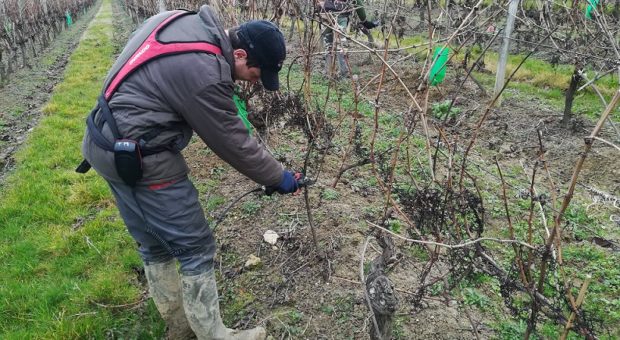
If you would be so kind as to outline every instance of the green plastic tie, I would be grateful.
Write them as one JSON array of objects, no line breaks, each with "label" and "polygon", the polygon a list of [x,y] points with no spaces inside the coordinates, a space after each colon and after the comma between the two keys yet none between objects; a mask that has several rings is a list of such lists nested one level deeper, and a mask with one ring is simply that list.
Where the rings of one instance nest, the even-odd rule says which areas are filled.
[{"label": "green plastic tie", "polygon": [[588,5],[586,9],[585,17],[590,20],[592,20],[592,16],[591,15],[594,10],[595,7],[599,4],[599,0],[588,0]]},{"label": "green plastic tie", "polygon": [[437,47],[434,52],[433,61],[433,66],[430,72],[429,77],[429,82],[434,86],[442,83],[445,77],[448,57],[449,55],[449,47]]},{"label": "green plastic tie", "polygon": [[65,12],[66,22],[68,27],[70,27],[71,26],[73,22],[72,23],[72,18],[70,12],[68,10]]}]

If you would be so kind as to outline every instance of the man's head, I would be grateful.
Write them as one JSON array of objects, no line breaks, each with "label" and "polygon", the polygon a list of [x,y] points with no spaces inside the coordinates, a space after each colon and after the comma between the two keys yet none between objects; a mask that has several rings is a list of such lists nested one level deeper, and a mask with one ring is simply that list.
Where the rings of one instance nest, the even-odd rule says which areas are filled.
[{"label": "man's head", "polygon": [[286,51],[284,37],[278,28],[271,22],[263,20],[254,20],[245,23],[238,27],[232,28],[229,32],[233,49],[233,54],[235,61],[234,71],[236,79],[242,80],[253,81],[261,80],[265,88],[272,91],[279,89],[279,84],[278,73],[281,68],[286,55]]}]

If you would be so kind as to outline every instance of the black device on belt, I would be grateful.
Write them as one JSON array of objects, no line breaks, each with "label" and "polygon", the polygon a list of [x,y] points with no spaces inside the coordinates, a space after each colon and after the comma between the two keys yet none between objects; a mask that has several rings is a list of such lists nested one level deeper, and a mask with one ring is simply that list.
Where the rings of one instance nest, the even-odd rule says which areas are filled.
[{"label": "black device on belt", "polygon": [[141,179],[143,174],[142,163],[142,155],[141,155],[139,143],[133,140],[127,139],[120,139],[115,141],[114,146],[114,158],[117,172],[120,178],[129,186],[134,186]]}]

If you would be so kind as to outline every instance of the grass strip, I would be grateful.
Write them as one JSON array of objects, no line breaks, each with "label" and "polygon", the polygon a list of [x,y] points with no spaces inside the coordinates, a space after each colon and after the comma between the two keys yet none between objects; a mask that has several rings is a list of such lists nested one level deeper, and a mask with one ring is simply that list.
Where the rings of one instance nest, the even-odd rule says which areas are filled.
[{"label": "grass strip", "polygon": [[56,87],[38,127],[33,130],[23,148],[16,155],[17,167],[8,177],[0,203],[0,261],[4,264],[0,276],[0,339],[44,338],[48,339],[85,338],[115,338],[119,336],[131,338],[146,338],[161,337],[163,326],[151,302],[145,308],[142,302],[143,287],[138,281],[137,269],[142,266],[132,241],[119,217],[106,184],[92,171],[85,175],[75,174],[74,169],[81,160],[80,144],[85,127],[84,120],[101,89],[102,81],[114,59],[114,46],[112,38],[113,14],[111,0],[104,0],[96,16],[84,34],[66,69],[63,82]]},{"label": "grass strip", "polygon": [[[526,61],[517,72],[505,92],[505,97],[535,97],[543,100],[559,112],[560,118],[565,104],[565,93],[569,86],[574,69],[573,65],[563,64],[554,65],[540,57],[532,57]],[[606,107],[595,92],[589,87],[576,93],[573,106],[574,116],[583,115],[591,119],[596,120]],[[402,53],[411,53],[420,61],[425,60],[429,51],[425,44],[429,41],[426,35],[417,33],[400,39],[398,44],[392,35],[388,47],[393,49],[411,46],[419,46],[414,48],[405,48]],[[486,51],[484,59],[484,72],[473,72],[476,76],[485,86],[489,93],[493,92],[499,54],[493,51]],[[608,102],[620,85],[616,74],[612,73],[601,78],[594,83]],[[454,70],[462,63],[466,48],[462,48],[452,59],[447,69],[448,73],[447,80],[454,79]],[[511,74],[527,53],[509,54],[506,67],[506,75]],[[382,33],[378,30],[372,30],[375,41],[382,46],[385,42]],[[478,58],[481,52],[480,46],[475,46],[472,50],[470,63]],[[594,78],[597,74],[590,64],[586,64],[585,71],[589,78]],[[620,110],[616,110],[611,117],[616,121],[620,120]],[[457,52],[458,46],[451,45],[450,55]],[[365,43],[365,37],[351,33],[357,39]],[[434,49],[444,45],[435,43]],[[352,44],[353,49],[360,49],[356,45]],[[586,82],[582,80],[579,87]]]}]

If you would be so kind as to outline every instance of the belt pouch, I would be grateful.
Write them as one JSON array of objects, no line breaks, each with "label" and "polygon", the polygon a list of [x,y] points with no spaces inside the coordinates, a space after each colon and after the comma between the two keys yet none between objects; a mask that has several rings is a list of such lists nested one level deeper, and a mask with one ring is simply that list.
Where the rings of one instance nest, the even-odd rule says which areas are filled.
[{"label": "belt pouch", "polygon": [[119,176],[126,184],[132,187],[141,179],[143,174],[142,163],[142,158],[138,142],[128,139],[120,139],[115,141],[114,146],[114,156],[116,169]]}]

